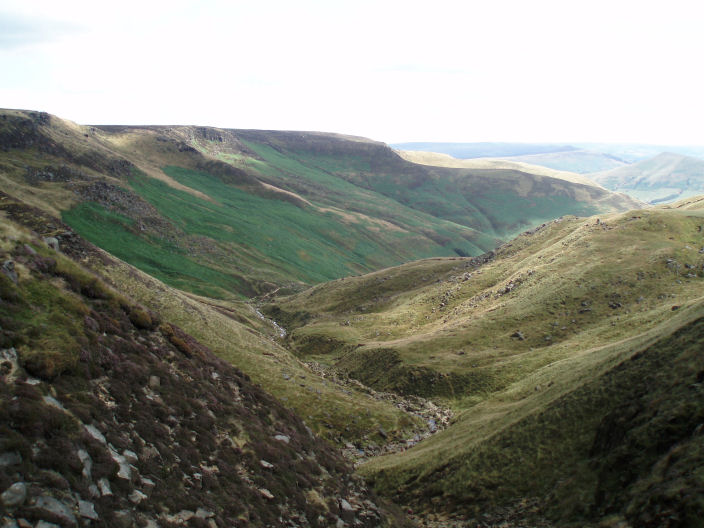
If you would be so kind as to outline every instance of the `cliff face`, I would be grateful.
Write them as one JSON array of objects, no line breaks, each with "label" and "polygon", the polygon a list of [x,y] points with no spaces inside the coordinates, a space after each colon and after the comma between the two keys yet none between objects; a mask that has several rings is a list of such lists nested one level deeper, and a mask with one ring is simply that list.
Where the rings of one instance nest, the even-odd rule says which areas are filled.
[{"label": "cliff face", "polygon": [[234,367],[212,355],[211,351],[186,333],[106,286],[99,278],[51,248],[44,243],[3,220],[0,247],[0,327],[0,505],[4,526],[24,526],[38,521],[63,526],[329,526],[341,522],[380,526],[383,514],[340,456],[310,431],[303,422]]}]

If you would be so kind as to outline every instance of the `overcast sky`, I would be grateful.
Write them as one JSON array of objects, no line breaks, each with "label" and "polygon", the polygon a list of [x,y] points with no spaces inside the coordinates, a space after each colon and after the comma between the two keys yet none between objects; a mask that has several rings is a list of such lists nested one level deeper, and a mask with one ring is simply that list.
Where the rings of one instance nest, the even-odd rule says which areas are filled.
[{"label": "overcast sky", "polygon": [[0,107],[42,110],[84,124],[193,124],[235,128],[318,130],[360,135],[387,142],[416,141],[608,141],[671,144],[704,144],[704,9],[700,1],[538,0],[425,1],[309,0],[283,1],[62,1],[2,0],[0,7]]}]

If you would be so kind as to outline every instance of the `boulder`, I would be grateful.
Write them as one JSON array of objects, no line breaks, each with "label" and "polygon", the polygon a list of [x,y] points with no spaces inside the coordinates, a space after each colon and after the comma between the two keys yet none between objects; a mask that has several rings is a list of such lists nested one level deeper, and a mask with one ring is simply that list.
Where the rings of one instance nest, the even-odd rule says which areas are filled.
[{"label": "boulder", "polygon": [[27,496],[27,485],[23,482],[15,482],[0,495],[0,502],[7,508],[19,506],[24,503]]},{"label": "boulder", "polygon": [[79,515],[84,518],[92,520],[98,520],[99,516],[95,510],[94,504],[88,501],[80,500],[78,502]]},{"label": "boulder", "polygon": [[53,497],[46,495],[41,495],[32,509],[40,518],[44,517],[47,520],[59,522],[61,525],[70,526],[76,525],[77,521],[71,510],[67,505]]},{"label": "boulder", "polygon": [[18,281],[18,276],[17,272],[15,268],[15,264],[13,260],[6,260],[2,266],[2,271],[12,282],[17,283]]},{"label": "boulder", "polygon": [[13,451],[11,452],[7,452],[0,455],[0,467],[17,465],[22,463],[22,456],[17,452]]}]

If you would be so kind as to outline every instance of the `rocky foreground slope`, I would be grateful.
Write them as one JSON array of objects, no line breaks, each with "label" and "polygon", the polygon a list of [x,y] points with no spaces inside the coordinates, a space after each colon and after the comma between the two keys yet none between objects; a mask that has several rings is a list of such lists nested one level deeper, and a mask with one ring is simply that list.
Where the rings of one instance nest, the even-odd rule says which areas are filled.
[{"label": "rocky foreground slope", "polygon": [[51,248],[57,240],[39,239],[5,219],[0,225],[0,516],[3,527],[144,526],[379,526],[391,523],[360,480],[332,447],[316,437],[303,421],[253,383],[240,370],[214,356],[209,349],[176,326],[105,285],[98,277]]}]

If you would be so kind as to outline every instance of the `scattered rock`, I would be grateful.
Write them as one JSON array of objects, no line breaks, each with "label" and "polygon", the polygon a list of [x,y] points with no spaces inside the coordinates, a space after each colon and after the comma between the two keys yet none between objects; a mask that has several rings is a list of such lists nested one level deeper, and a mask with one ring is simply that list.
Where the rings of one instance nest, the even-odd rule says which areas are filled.
[{"label": "scattered rock", "polygon": [[261,459],[260,462],[261,466],[266,469],[271,469],[275,466],[274,465],[265,460]]},{"label": "scattered rock", "polygon": [[524,340],[525,340],[525,338],[524,334],[520,331],[515,331],[511,336],[512,338],[516,338],[521,341]]},{"label": "scattered rock", "polygon": [[39,520],[35,526],[35,528],[61,528],[60,526],[54,523],[48,522],[43,520]]},{"label": "scattered rock", "polygon": [[91,478],[92,464],[92,460],[88,452],[83,449],[79,449],[77,453],[78,458],[79,458],[83,465],[83,469],[82,473],[85,478],[90,480]]},{"label": "scattered rock", "polygon": [[118,526],[121,528],[131,528],[135,525],[134,521],[135,521],[132,511],[128,510],[119,510],[114,512],[114,516]]},{"label": "scattered rock", "polygon": [[203,519],[213,518],[216,514],[212,512],[199,507],[195,513],[195,517]]},{"label": "scattered rock", "polygon": [[149,388],[154,389],[152,390],[159,388],[160,386],[160,380],[159,376],[151,375],[149,378],[149,383],[148,381]]},{"label": "scattered rock", "polygon": [[53,497],[46,495],[40,495],[32,509],[36,512],[39,517],[47,517],[51,521],[55,520],[64,525],[74,526],[77,522],[75,517],[70,508],[63,503]]},{"label": "scattered rock", "polygon": [[60,251],[59,246],[59,242],[57,238],[55,237],[47,237],[43,239],[44,243],[50,248],[57,252]]},{"label": "scattered rock", "polygon": [[5,507],[12,508],[21,505],[25,500],[27,496],[27,485],[23,482],[17,482],[13,484],[0,495],[0,500]]},{"label": "scattered rock", "polygon": [[107,446],[107,442],[104,436],[95,426],[91,425],[84,425],[85,429],[91,437],[103,444]]},{"label": "scattered rock", "polygon": [[90,502],[82,500],[79,500],[78,503],[79,515],[84,518],[87,518],[93,520],[98,520],[99,516],[95,510],[94,504]]},{"label": "scattered rock", "polygon": [[264,488],[260,488],[259,491],[261,494],[263,496],[268,499],[274,499],[274,496],[268,489]]},{"label": "scattered rock", "polygon": [[138,490],[134,490],[128,497],[130,501],[131,502],[136,505],[140,503],[145,499],[149,497],[148,496],[142,492]]},{"label": "scattered rock", "polygon": [[99,489],[102,496],[109,496],[113,495],[110,485],[109,481],[105,478],[104,477],[100,479],[99,478],[98,485]]},{"label": "scattered rock", "polygon": [[18,279],[18,275],[15,268],[15,264],[13,260],[6,260],[2,266],[2,271],[12,282],[17,283]]},{"label": "scattered rock", "polygon": [[124,451],[123,449],[123,455],[126,460],[129,464],[133,464],[133,465],[137,463],[139,459],[136,453],[130,450],[125,449]]},{"label": "scattered rock", "polygon": [[340,511],[341,511],[342,519],[347,523],[354,523],[356,510],[352,506],[347,500],[341,498],[339,501]]},{"label": "scattered rock", "polygon": [[17,465],[22,463],[22,459],[21,455],[17,452],[7,452],[0,455],[0,467]]},{"label": "scattered rock", "polygon": [[290,437],[286,435],[280,434],[278,434],[274,436],[275,441],[276,440],[281,441],[287,444],[290,442]]}]

